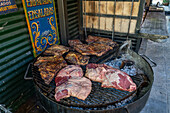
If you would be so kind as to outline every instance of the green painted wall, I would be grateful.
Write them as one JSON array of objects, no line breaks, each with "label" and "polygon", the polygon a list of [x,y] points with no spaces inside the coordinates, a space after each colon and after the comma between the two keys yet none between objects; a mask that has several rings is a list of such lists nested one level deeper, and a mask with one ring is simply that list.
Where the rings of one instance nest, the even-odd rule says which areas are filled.
[{"label": "green painted wall", "polygon": [[33,82],[24,80],[24,75],[27,67],[29,63],[33,60],[32,47],[30,43],[31,43],[29,37],[28,31],[26,23],[22,5],[21,0],[16,0],[16,3],[18,7],[18,11],[16,12],[4,15],[0,15],[0,28],[5,22],[6,24],[3,29],[0,30],[0,104],[4,104],[6,108],[11,108],[12,110],[10,111],[14,111],[18,106],[24,102],[24,100],[28,98],[34,91],[33,87]]}]

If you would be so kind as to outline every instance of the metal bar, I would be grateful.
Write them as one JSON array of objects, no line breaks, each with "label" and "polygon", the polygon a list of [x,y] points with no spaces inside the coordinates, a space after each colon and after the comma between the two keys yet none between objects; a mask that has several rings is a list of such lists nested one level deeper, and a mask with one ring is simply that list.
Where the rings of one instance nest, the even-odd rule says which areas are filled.
[{"label": "metal bar", "polygon": [[71,17],[77,13],[78,15],[78,11],[74,11],[74,12],[68,14],[68,16],[72,16]]},{"label": "metal bar", "polygon": [[68,17],[68,21],[72,21],[80,17],[78,15],[74,15],[76,16],[73,16],[69,18]]},{"label": "metal bar", "polygon": [[130,16],[128,28],[127,39],[128,40],[130,28],[131,26],[132,13],[133,10],[134,0],[132,0],[132,3]]},{"label": "metal bar", "polygon": [[87,38],[87,34],[86,21],[86,0],[85,1],[84,5],[85,15],[85,40]]},{"label": "metal bar", "polygon": [[71,34],[77,32],[75,31],[79,31],[78,30],[77,26],[76,28],[74,28],[69,31],[70,33]]},{"label": "metal bar", "polygon": [[12,112],[8,110],[10,109],[6,109],[1,103],[0,105],[0,110],[1,108],[0,112],[2,110],[6,113],[12,113]]},{"label": "metal bar", "polygon": [[[74,2],[67,5],[69,7],[75,5],[77,5],[77,2]],[[67,0],[67,1],[68,1],[69,0]]]},{"label": "metal bar", "polygon": [[142,38],[138,38],[136,44],[135,52],[139,53],[138,52],[141,44]]},{"label": "metal bar", "polygon": [[79,7],[72,7],[74,8],[69,8],[68,11],[69,12],[77,9]]},{"label": "metal bar", "polygon": [[72,21],[67,24],[70,25],[74,23],[75,24],[77,24],[77,20],[76,19]]},{"label": "metal bar", "polygon": [[64,6],[65,8],[64,1],[65,0],[57,0],[58,9],[59,19],[60,25],[59,23],[60,27],[60,32],[61,36],[62,36],[60,40],[62,41],[60,42],[64,45],[67,45],[68,35],[67,27],[66,23],[65,12],[66,12]]},{"label": "metal bar", "polygon": [[69,26],[68,30],[69,28],[69,31],[75,28],[76,27],[78,29],[77,27],[80,26],[78,24],[74,24],[71,26]]},{"label": "metal bar", "polygon": [[114,13],[113,22],[113,26],[112,30],[113,28],[112,35],[112,41],[113,41],[115,33],[114,28],[115,28],[114,23],[115,25],[115,14],[116,10],[115,12],[116,8],[116,0],[114,0]]},{"label": "metal bar", "polygon": [[142,19],[143,15],[142,17],[144,8],[145,2],[145,0],[140,0],[139,9],[138,13],[138,17],[136,25],[135,33],[139,33]]},{"label": "metal bar", "polygon": [[33,63],[29,63],[26,71],[24,77],[25,80],[32,80],[34,78],[32,77],[27,77],[29,69],[30,69],[30,65],[33,65]]},{"label": "metal bar", "polygon": [[[98,28],[100,31],[100,8],[101,4],[100,6],[100,0],[99,1],[99,12],[98,19],[99,17],[98,22]],[[98,32],[98,35],[100,35],[100,32]]]},{"label": "metal bar", "polygon": [[[114,15],[109,14],[105,14],[93,13],[86,13],[86,15],[93,16],[107,17],[113,17]],[[115,15],[116,18],[120,18],[129,19],[130,17],[130,16],[125,16],[119,15]],[[131,18],[132,19],[136,19],[137,21],[138,17],[134,16],[131,16]],[[82,14],[85,15],[85,13]]]}]

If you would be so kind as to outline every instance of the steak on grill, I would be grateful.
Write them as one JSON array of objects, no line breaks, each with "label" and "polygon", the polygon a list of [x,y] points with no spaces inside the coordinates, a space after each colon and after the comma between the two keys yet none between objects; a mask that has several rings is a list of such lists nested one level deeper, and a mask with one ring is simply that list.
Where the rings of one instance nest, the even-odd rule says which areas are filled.
[{"label": "steak on grill", "polygon": [[40,69],[38,69],[40,72],[41,78],[44,80],[46,84],[49,84],[52,80],[57,72],[62,68],[66,66],[67,66],[67,64],[63,57],[62,56],[58,58],[50,56],[48,57],[39,57],[35,63],[34,62],[34,66],[36,66]]},{"label": "steak on grill", "polygon": [[84,76],[83,75],[83,71],[79,65],[69,65],[59,71],[55,79],[56,86],[58,86],[65,82],[66,81],[71,78],[76,78]]},{"label": "steak on grill", "polygon": [[69,40],[68,43],[71,47],[75,47],[73,46],[78,45],[84,44],[78,39],[75,39],[73,40]]},{"label": "steak on grill", "polygon": [[101,82],[102,84],[101,86],[105,88],[113,88],[117,89],[131,92],[135,90],[136,90],[136,85],[132,80],[129,75],[124,72],[121,71],[117,69],[111,67],[104,64],[88,64],[86,67],[86,72],[85,76],[92,80],[97,82]]},{"label": "steak on grill", "polygon": [[74,52],[70,52],[66,55],[65,59],[69,62],[73,64],[81,65],[85,65],[89,63],[88,62],[90,58],[90,57],[79,54],[81,53]]},{"label": "steak on grill", "polygon": [[71,96],[76,97],[79,99],[85,100],[90,93],[92,88],[92,84],[90,80],[84,77],[80,77],[76,78],[71,78],[69,79],[64,83],[56,87],[55,92],[55,97],[56,101],[60,101],[60,99],[66,98]]},{"label": "steak on grill", "polygon": [[105,38],[96,36],[92,36],[90,34],[86,40],[86,42],[90,43],[89,44],[93,43],[97,43],[102,44],[113,47],[118,46],[118,44],[110,39],[109,38]]},{"label": "steak on grill", "polygon": [[92,88],[91,86],[92,84],[90,80],[84,77],[83,76],[83,72],[80,66],[76,65],[69,65],[61,70],[60,71],[57,75],[55,79],[56,86],[55,93],[55,97],[56,101],[60,101],[60,99],[65,98],[72,96],[76,97],[80,99],[85,100],[90,93]]},{"label": "steak on grill", "polygon": [[101,56],[107,52],[108,51],[112,49],[114,49],[110,46],[99,43],[94,43],[89,45],[85,44],[84,44],[79,40],[75,39],[77,40],[69,40],[69,42],[68,42],[70,46],[74,48],[75,50],[83,55],[92,55]]},{"label": "steak on grill", "polygon": [[69,48],[65,46],[61,45],[54,45],[52,46],[46,50],[45,50],[43,54],[46,55],[54,55],[55,57],[59,57],[63,55],[65,53],[69,51]]},{"label": "steak on grill", "polygon": [[108,51],[114,48],[111,47],[103,44],[95,43],[93,43],[88,46],[94,51],[96,56],[101,56],[107,52]]},{"label": "steak on grill", "polygon": [[90,46],[86,44],[82,44],[78,45],[75,45],[74,48],[75,50],[83,55],[96,55],[96,52],[91,49],[93,48],[90,48]]}]

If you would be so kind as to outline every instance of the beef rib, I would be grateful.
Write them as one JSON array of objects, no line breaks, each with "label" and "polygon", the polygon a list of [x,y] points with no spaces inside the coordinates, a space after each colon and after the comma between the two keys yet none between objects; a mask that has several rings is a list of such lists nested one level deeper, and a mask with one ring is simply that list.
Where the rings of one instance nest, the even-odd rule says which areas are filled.
[{"label": "beef rib", "polygon": [[101,86],[105,88],[113,88],[117,89],[131,92],[135,90],[136,90],[136,85],[130,77],[129,75],[124,72],[121,71],[117,69],[111,67],[104,64],[95,64],[91,63],[86,66],[86,72],[85,76],[92,80],[97,82],[101,82],[102,84]]}]

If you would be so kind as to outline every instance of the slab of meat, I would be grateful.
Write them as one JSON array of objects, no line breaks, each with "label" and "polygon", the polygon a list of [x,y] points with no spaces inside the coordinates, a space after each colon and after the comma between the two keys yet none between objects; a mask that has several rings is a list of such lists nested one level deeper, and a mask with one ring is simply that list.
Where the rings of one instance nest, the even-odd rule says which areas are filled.
[{"label": "slab of meat", "polygon": [[45,50],[43,54],[46,55],[54,55],[55,57],[59,57],[63,55],[65,53],[69,51],[69,48],[65,46],[61,45],[54,45],[52,46],[46,50]]},{"label": "slab of meat", "polygon": [[86,71],[85,76],[89,78],[93,81],[100,82],[102,83],[106,78],[105,73],[106,75],[106,72],[110,69],[111,69],[113,68],[104,64],[95,64],[91,63],[86,66]]},{"label": "slab of meat", "polygon": [[88,64],[90,57],[79,54],[81,53],[74,52],[70,52],[66,55],[65,59],[69,62],[73,64],[80,65],[84,65]]},{"label": "slab of meat", "polygon": [[135,90],[136,90],[136,85],[132,80],[129,75],[124,72],[121,71],[117,69],[111,67],[104,64],[88,64],[86,67],[86,72],[85,76],[92,80],[97,82],[101,82],[102,83],[102,87],[107,88],[113,88],[117,89],[131,92]]},{"label": "slab of meat", "polygon": [[75,47],[73,46],[78,45],[84,44],[78,39],[75,39],[73,40],[69,40],[68,43],[71,47]]},{"label": "slab of meat", "polygon": [[75,50],[83,55],[96,55],[96,52],[91,49],[93,48],[90,48],[90,46],[86,44],[83,44],[79,45],[75,45],[74,48]]},{"label": "slab of meat", "polygon": [[90,80],[84,77],[83,76],[83,72],[80,66],[76,65],[68,65],[68,66],[64,68],[61,70],[60,71],[57,75],[55,79],[56,86],[55,93],[55,97],[56,101],[60,101],[60,99],[66,98],[71,96],[76,97],[79,99],[85,100],[90,93],[92,88],[92,84]]},{"label": "slab of meat", "polygon": [[78,65],[69,65],[67,66],[58,72],[60,73],[57,74],[57,78],[59,76],[65,76],[78,77],[82,77],[83,76],[83,72],[82,68]]},{"label": "slab of meat", "polygon": [[107,72],[105,76],[106,76],[106,78],[102,83],[102,87],[109,88],[109,87],[114,88],[121,90],[123,90],[131,92],[135,90],[136,90],[136,85],[132,80],[128,74],[117,69],[112,69],[114,70],[109,70],[111,71]]},{"label": "slab of meat", "polygon": [[107,52],[108,51],[114,48],[110,47],[112,46],[108,46],[103,44],[95,43],[93,43],[88,46],[94,51],[96,56],[101,56]]},{"label": "slab of meat", "polygon": [[66,81],[71,78],[75,78],[82,77],[83,76],[83,72],[82,68],[78,65],[69,65],[67,66],[58,72],[58,73],[55,79],[56,86],[58,86],[65,82]]},{"label": "slab of meat", "polygon": [[90,43],[88,44],[94,43],[98,43],[102,44],[113,47],[118,46],[118,44],[110,39],[109,38],[105,38],[96,36],[92,36],[90,34],[86,40],[86,42]]},{"label": "slab of meat", "polygon": [[69,81],[67,81],[63,84],[59,85],[61,86],[56,87],[55,92],[55,97],[56,101],[60,101],[60,99],[66,98],[71,96],[76,97],[79,99],[84,100],[85,100],[90,93],[92,88],[92,84],[90,80],[84,77],[80,77],[78,78],[72,78],[67,80]]},{"label": "slab of meat", "polygon": [[73,40],[70,40],[68,41],[69,45],[75,49],[75,50],[83,55],[92,55],[101,56],[107,52],[108,51],[114,48],[111,47],[111,46],[100,43],[91,43],[90,45],[84,44],[79,40],[77,39]]},{"label": "slab of meat", "polygon": [[48,57],[39,57],[35,63],[34,62],[34,66],[37,66],[40,73],[41,77],[45,82],[47,84],[49,84],[52,80],[58,71],[62,68],[66,66],[67,66],[67,64],[63,57],[62,56],[58,58],[54,57],[50,57],[52,56]]}]

